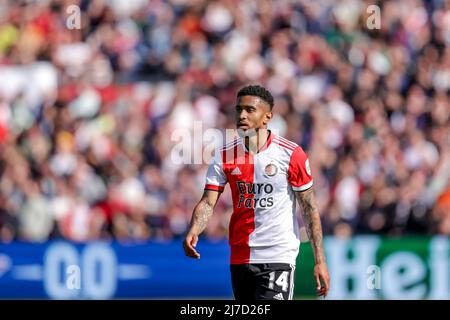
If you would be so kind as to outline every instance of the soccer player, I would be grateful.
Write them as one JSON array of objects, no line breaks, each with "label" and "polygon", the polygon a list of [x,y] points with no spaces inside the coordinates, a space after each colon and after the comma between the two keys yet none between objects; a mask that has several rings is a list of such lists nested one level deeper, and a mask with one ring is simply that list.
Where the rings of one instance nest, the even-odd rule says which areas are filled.
[{"label": "soccer player", "polygon": [[330,280],[323,249],[321,223],[313,188],[313,181],[308,158],[300,146],[271,132],[267,126],[272,117],[273,98],[270,92],[261,86],[246,86],[237,93],[236,120],[239,138],[223,147],[213,160],[208,169],[204,194],[194,209],[189,230],[183,243],[185,253],[188,257],[201,258],[196,249],[199,234],[204,230],[216,204],[227,183],[229,183],[233,199],[233,212],[229,227],[229,242],[231,249],[230,269],[234,296],[236,300],[291,300],[293,296],[295,266],[300,244],[299,228],[296,217],[296,198],[302,209],[303,220],[313,250],[315,262],[314,275],[317,287],[317,295],[326,297]]}]

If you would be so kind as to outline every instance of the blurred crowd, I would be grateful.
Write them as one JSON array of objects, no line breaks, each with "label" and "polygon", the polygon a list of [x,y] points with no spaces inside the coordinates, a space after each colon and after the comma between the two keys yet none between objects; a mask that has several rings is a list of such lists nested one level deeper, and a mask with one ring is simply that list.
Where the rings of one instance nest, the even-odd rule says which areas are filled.
[{"label": "blurred crowd", "polygon": [[[14,1],[0,0],[0,241],[24,240],[33,241],[62,238],[78,241],[101,239],[133,240],[168,239],[181,236],[186,230],[194,207],[203,192],[207,163],[179,165],[173,159],[173,149],[177,144],[176,134],[180,129],[194,140],[195,123],[201,123],[202,130],[234,128],[234,106],[237,90],[246,84],[261,84],[271,91],[275,99],[273,130],[302,146],[309,155],[325,234],[346,237],[356,234],[409,235],[450,234],[450,113],[449,100],[450,78],[450,1],[395,0],[387,2],[348,0],[249,1],[227,0],[176,0]],[[211,239],[225,239],[232,208],[230,192],[227,186],[204,233]],[[367,8],[374,3],[380,5],[380,29],[369,29],[367,21],[375,18]],[[76,28],[77,10],[67,10],[71,4],[80,8],[79,24]]]}]

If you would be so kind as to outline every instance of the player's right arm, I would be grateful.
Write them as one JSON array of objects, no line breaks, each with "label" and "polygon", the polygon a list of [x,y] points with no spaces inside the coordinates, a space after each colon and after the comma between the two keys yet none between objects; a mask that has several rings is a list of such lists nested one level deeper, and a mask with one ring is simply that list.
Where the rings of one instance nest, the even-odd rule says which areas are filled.
[{"label": "player's right arm", "polygon": [[194,209],[191,220],[190,224],[190,228],[183,243],[183,245],[186,256],[198,259],[200,258],[200,254],[195,250],[198,240],[198,236],[203,232],[207,225],[208,221],[212,215],[215,206],[219,198],[221,193],[217,191],[211,190],[206,189],[203,194],[201,199]]},{"label": "player's right arm", "polygon": [[209,220],[213,213],[213,210],[227,182],[227,177],[223,170],[222,157],[220,153],[216,152],[215,156],[209,166],[206,176],[206,182],[203,195],[199,202],[194,208],[190,224],[189,230],[183,243],[183,246],[186,256],[198,259],[200,258],[200,254],[195,249],[198,241],[198,237],[204,230]]}]

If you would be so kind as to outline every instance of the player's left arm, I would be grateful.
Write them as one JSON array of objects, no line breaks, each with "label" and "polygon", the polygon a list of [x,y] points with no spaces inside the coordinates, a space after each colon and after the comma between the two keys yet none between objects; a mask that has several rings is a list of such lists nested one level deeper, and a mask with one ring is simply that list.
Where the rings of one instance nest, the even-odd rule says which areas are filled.
[{"label": "player's left arm", "polygon": [[319,211],[318,208],[313,187],[311,187],[304,191],[295,191],[296,197],[298,202],[302,208],[302,215],[305,227],[313,250],[315,262],[314,275],[316,282],[318,295],[326,297],[327,296],[330,284],[330,278],[325,258],[323,246],[323,235]]}]

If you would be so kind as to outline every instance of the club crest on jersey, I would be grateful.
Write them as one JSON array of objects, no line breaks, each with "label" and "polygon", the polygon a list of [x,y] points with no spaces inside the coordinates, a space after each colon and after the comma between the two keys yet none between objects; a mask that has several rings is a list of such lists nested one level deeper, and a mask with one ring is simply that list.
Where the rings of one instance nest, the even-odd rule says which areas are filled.
[{"label": "club crest on jersey", "polygon": [[265,175],[270,177],[276,175],[278,171],[278,169],[276,165],[272,163],[269,163],[265,168]]}]

